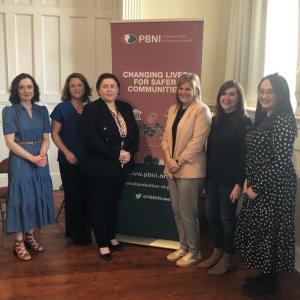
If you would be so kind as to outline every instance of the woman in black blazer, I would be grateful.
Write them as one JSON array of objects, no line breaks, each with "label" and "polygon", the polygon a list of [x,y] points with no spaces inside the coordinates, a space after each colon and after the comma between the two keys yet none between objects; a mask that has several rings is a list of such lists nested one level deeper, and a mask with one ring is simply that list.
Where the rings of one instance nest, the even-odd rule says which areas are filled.
[{"label": "woman in black blazer", "polygon": [[115,237],[115,230],[117,218],[118,203],[122,192],[127,175],[131,170],[134,163],[133,156],[137,151],[139,136],[138,130],[131,107],[128,103],[116,99],[119,93],[120,85],[119,81],[115,75],[108,73],[104,73],[99,76],[96,84],[96,88],[100,98],[85,106],[82,116],[82,132],[84,141],[88,152],[82,167],[84,173],[89,179],[89,186],[91,197],[91,202],[90,204],[92,225],[99,250],[100,257],[106,260],[112,260],[110,249],[118,250],[122,250],[122,247]]}]

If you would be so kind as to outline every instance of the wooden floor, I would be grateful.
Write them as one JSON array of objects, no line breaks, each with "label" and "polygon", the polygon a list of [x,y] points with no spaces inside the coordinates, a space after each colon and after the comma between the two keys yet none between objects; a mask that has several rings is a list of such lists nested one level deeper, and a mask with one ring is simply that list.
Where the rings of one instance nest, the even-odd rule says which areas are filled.
[{"label": "wooden floor", "polygon": [[[240,293],[240,288],[243,278],[252,274],[245,269],[238,259],[238,271],[227,275],[218,277],[208,276],[205,271],[199,270],[196,266],[189,268],[177,268],[174,263],[168,262],[165,258],[170,250],[126,244],[123,252],[113,253],[113,261],[105,262],[98,257],[95,243],[89,246],[83,247],[74,246],[64,237],[63,218],[61,218],[59,223],[48,227],[42,230],[40,236],[46,251],[33,257],[32,262],[20,262],[12,254],[12,245],[14,237],[10,235],[1,234],[0,243],[0,299],[73,299],[86,299],[132,300],[175,299],[185,300],[192,299],[209,299],[213,300],[222,299],[250,299]],[[280,293],[275,296],[260,299],[300,299],[300,275],[296,273],[282,275],[282,283]],[[202,254],[206,257],[210,252],[212,247],[209,236],[209,232],[205,232],[202,236]],[[57,209],[62,200],[62,192],[55,192],[55,204]]]}]

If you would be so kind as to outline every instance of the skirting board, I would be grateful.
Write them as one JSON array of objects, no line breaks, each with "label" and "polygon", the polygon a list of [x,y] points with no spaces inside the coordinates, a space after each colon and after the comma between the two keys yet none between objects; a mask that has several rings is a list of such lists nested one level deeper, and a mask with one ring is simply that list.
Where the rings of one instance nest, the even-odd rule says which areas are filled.
[{"label": "skirting board", "polygon": [[300,247],[296,246],[295,249],[295,269],[299,274],[300,272]]},{"label": "skirting board", "polygon": [[117,234],[116,236],[118,240],[122,242],[135,244],[147,246],[157,247],[161,248],[174,249],[178,249],[179,247],[179,242],[177,241],[167,240],[152,238],[136,236],[125,235],[121,234]]}]

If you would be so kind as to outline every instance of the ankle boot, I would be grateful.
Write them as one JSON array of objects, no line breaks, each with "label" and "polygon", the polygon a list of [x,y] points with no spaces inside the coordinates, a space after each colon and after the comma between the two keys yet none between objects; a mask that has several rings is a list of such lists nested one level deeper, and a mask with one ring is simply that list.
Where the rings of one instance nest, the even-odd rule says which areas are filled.
[{"label": "ankle boot", "polygon": [[273,275],[273,273],[269,274],[265,274],[261,276],[259,282],[258,281],[255,285],[249,286],[242,286],[242,290],[246,295],[251,296],[257,296],[270,294],[275,293],[278,291],[280,283],[279,282],[277,275]]},{"label": "ankle boot", "polygon": [[252,288],[253,287],[262,281],[264,276],[263,273],[258,274],[257,276],[253,277],[249,277],[245,278],[244,283],[242,285],[242,289]]},{"label": "ankle boot", "polygon": [[199,268],[204,269],[208,269],[212,267],[219,262],[222,257],[223,253],[223,249],[221,248],[214,248],[212,255],[207,259],[203,261],[201,261],[198,265]]},{"label": "ankle boot", "polygon": [[233,262],[233,254],[230,254],[224,253],[222,257],[218,263],[213,267],[208,270],[208,274],[211,275],[222,275],[235,270],[235,266]]}]

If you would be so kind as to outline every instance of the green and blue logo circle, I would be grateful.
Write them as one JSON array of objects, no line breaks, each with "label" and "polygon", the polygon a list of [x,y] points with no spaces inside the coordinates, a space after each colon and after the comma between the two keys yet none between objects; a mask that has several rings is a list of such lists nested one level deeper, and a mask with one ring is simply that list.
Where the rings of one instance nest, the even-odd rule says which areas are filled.
[{"label": "green and blue logo circle", "polygon": [[126,44],[130,45],[134,44],[137,40],[137,36],[133,34],[126,34],[121,37],[121,41]]}]

